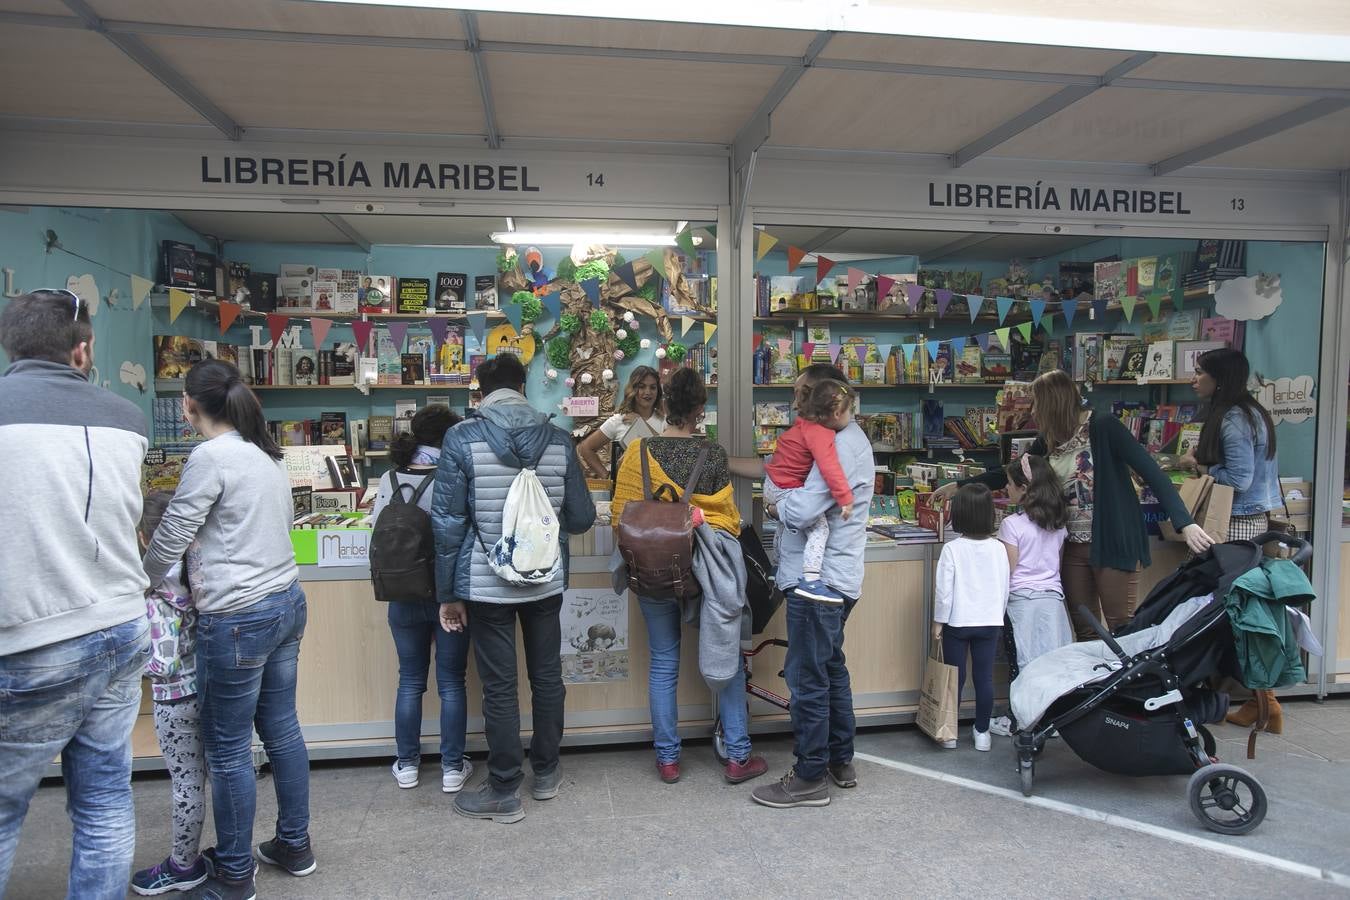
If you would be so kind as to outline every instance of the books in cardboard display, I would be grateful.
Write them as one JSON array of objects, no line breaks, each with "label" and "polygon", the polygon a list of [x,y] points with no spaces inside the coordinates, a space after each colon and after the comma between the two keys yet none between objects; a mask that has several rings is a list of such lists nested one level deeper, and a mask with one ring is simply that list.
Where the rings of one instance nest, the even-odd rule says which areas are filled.
[{"label": "books in cardboard display", "polygon": [[360,279],[358,291],[358,302],[360,311],[370,313],[387,313],[392,311],[394,292],[396,285],[395,279],[391,276],[363,274]]},{"label": "books in cardboard display", "polygon": [[437,274],[434,295],[434,308],[437,313],[464,313],[467,308],[466,297],[467,275],[463,273],[453,273],[441,272]]},{"label": "books in cardboard display", "polygon": [[396,292],[396,312],[404,314],[422,313],[428,311],[428,307],[431,300],[431,279],[420,277],[401,277],[397,279]]},{"label": "books in cardboard display", "polygon": [[498,296],[497,277],[493,275],[480,275],[474,277],[474,309],[494,311],[498,309]]}]

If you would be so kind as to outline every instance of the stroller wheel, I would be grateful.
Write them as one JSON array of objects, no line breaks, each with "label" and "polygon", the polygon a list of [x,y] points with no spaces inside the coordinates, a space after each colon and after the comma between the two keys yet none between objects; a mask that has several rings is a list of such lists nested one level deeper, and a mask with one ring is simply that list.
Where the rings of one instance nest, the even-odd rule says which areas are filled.
[{"label": "stroller wheel", "polygon": [[1188,787],[1189,802],[1193,812],[1208,829],[1222,834],[1241,835],[1250,832],[1261,823],[1267,813],[1267,799],[1264,790],[1254,776],[1239,767],[1223,764],[1211,764],[1198,770],[1191,776]]},{"label": "stroller wheel", "polygon": [[1034,759],[1019,759],[1019,766],[1020,784],[1021,790],[1024,796],[1030,797],[1033,793],[1035,762]]},{"label": "stroller wheel", "polygon": [[727,748],[722,721],[720,717],[716,720],[712,742],[715,755],[720,765],[724,766],[728,763]]},{"label": "stroller wheel", "polygon": [[1205,726],[1201,725],[1196,727],[1201,737],[1203,748],[1207,756],[1212,759],[1216,756],[1217,747],[1216,740],[1210,731]]}]

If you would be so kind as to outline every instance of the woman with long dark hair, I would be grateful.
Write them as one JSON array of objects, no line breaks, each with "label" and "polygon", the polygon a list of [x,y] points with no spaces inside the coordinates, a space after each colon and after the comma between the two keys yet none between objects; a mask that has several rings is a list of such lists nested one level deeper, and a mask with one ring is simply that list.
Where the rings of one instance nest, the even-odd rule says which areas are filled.
[{"label": "woman with long dark hair", "polygon": [[256,805],[256,784],[250,743],[256,725],[271,765],[278,807],[275,837],[257,847],[257,858],[300,877],[317,868],[309,838],[309,760],[297,717],[295,701],[299,647],[307,619],[306,597],[301,589],[289,535],[293,509],[281,449],[269,433],[260,404],[233,364],[209,359],[194,365],[186,375],[182,409],[185,418],[206,440],[189,455],[178,488],[150,542],[143,565],[152,583],[157,583],[196,539],[200,549],[202,589],[192,599],[198,611],[197,662],[203,739],[210,776],[217,843],[212,860],[215,874],[203,889],[222,897],[253,897],[252,831]]},{"label": "woman with long dark hair", "polygon": [[[395,599],[388,603],[388,620],[399,660],[399,676],[395,708],[395,732],[397,757],[391,769],[400,789],[418,786],[422,724],[422,697],[426,690],[433,647],[435,657],[437,690],[441,701],[440,728],[442,791],[457,794],[474,769],[464,755],[467,720],[465,681],[469,640],[464,626],[452,631],[439,627],[439,604],[415,599]],[[431,403],[412,416],[411,431],[400,434],[389,447],[393,466],[380,480],[373,511],[376,523],[397,489],[405,502],[414,502],[430,514],[433,481],[446,432],[461,419],[445,405]]]},{"label": "woman with long dark hair", "polygon": [[[1248,389],[1250,363],[1242,352],[1225,348],[1201,354],[1191,383],[1198,397],[1207,404],[1199,441],[1194,453],[1182,456],[1182,465],[1212,476],[1216,483],[1230,486],[1234,492],[1227,540],[1248,540],[1268,531],[1268,512],[1282,508],[1274,424],[1267,410],[1254,399]],[[1257,703],[1254,698],[1232,713],[1227,720],[1248,727],[1258,718]],[[1267,730],[1276,734],[1282,732],[1282,710],[1271,691],[1266,692],[1271,711]]]},{"label": "woman with long dark hair", "polygon": [[663,390],[658,372],[651,367],[643,365],[635,368],[629,377],[618,411],[607,419],[578,444],[578,454],[588,470],[597,476],[606,470],[599,453],[607,442],[619,441],[625,448],[634,441],[660,435],[666,426]]}]

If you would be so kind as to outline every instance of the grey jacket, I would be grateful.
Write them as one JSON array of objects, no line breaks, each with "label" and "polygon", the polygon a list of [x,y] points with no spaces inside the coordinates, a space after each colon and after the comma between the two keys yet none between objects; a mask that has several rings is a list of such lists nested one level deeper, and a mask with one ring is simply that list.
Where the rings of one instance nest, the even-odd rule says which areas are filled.
[{"label": "grey jacket", "polygon": [[741,666],[740,644],[742,640],[750,638],[750,618],[744,614],[746,606],[746,573],[741,546],[737,538],[725,531],[713,528],[705,523],[695,530],[694,574],[703,590],[698,619],[699,635],[699,671],[712,691],[719,691],[735,678]]},{"label": "grey jacket", "polygon": [[38,360],[21,360],[8,367],[0,381],[0,456],[13,482],[0,496],[0,520],[8,525],[0,555],[0,658],[77,637],[145,617],[144,593],[150,584],[141,567],[136,531],[142,509],[140,469],[147,449],[144,414],[135,404],[91,383],[73,366]]},{"label": "grey jacket", "polygon": [[[532,408],[519,392],[503,389],[488,395],[476,412],[447,432],[437,470],[431,512],[436,548],[436,579],[439,602],[458,600],[514,604],[534,601],[561,594],[567,585],[567,535],[583,533],[594,525],[595,509],[569,434],[550,423],[550,417]],[[514,586],[497,577],[488,564],[485,548],[491,548],[502,536],[502,511],[512,482],[519,470],[532,464],[559,518],[562,566],[550,584]]]}]

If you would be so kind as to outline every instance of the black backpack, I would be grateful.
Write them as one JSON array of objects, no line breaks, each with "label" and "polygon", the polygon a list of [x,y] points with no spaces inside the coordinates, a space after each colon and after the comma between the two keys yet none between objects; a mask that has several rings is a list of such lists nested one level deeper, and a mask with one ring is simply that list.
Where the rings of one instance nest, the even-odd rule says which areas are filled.
[{"label": "black backpack", "polygon": [[[435,585],[435,547],[430,515],[419,506],[420,499],[432,484],[435,473],[428,473],[416,487],[400,481],[396,471],[390,475],[395,489],[388,503],[378,517],[371,536],[369,548],[369,562],[375,599],[382,602],[397,601],[433,602],[437,600]],[[413,490],[410,502],[404,499],[404,489]]]},{"label": "black backpack", "polygon": [[771,563],[758,534],[750,524],[743,522],[739,538],[747,573],[746,592],[752,618],[752,634],[761,634],[784,601],[784,595],[776,584],[774,567]]}]

